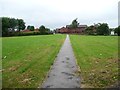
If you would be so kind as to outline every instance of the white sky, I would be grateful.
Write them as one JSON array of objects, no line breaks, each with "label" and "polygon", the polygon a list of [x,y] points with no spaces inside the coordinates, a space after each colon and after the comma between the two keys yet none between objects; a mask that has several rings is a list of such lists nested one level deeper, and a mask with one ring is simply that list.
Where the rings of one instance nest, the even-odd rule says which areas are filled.
[{"label": "white sky", "polygon": [[0,0],[0,17],[5,16],[17,18],[22,18],[26,23],[26,25],[33,25],[36,27],[40,27],[38,26],[44,25],[49,28],[53,29],[57,28],[70,24],[73,19],[78,18],[78,22],[81,24],[84,24],[91,25],[95,23],[108,23],[110,27],[117,27],[118,25],[118,1],[120,0]]}]

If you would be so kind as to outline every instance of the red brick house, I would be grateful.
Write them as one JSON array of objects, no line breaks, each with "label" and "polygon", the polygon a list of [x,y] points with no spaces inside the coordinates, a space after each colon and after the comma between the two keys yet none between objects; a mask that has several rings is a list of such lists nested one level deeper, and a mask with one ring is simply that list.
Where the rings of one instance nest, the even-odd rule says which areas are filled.
[{"label": "red brick house", "polygon": [[56,29],[56,33],[67,34],[83,34],[85,30],[87,27],[87,25],[80,25],[76,28],[75,29],[69,28],[69,25],[65,26],[67,27],[63,27],[59,29]]}]

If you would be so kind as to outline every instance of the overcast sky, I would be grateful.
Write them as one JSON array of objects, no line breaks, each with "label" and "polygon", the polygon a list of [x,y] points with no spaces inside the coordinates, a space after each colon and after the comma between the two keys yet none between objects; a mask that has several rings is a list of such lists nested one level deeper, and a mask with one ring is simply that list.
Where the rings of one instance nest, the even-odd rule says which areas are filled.
[{"label": "overcast sky", "polygon": [[78,18],[78,22],[81,24],[87,24],[88,26],[93,24],[96,23],[108,23],[110,27],[117,27],[118,25],[118,1],[120,0],[0,0],[0,17],[2,16],[6,16],[10,17],[19,18],[23,19],[25,21],[26,25],[33,25],[36,27],[40,27],[38,26],[44,25],[49,28],[53,29],[62,27],[71,23],[73,19]]}]

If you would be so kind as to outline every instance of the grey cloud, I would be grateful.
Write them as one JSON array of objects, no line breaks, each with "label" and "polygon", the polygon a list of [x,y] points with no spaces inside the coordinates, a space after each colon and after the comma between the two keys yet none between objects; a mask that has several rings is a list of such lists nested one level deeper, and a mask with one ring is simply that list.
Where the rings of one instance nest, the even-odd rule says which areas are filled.
[{"label": "grey cloud", "polygon": [[[43,0],[45,1],[39,0],[40,1],[32,0],[1,0],[0,3],[0,16],[7,16],[11,17],[20,18],[24,19],[26,23],[26,25],[33,25],[37,27],[41,26],[39,25],[44,25],[52,29],[59,27],[66,26],[64,25],[70,24],[73,19],[78,18],[78,20],[81,24],[85,24],[90,25],[96,23],[102,22],[106,22],[108,23],[110,27],[116,27],[118,24],[117,19],[118,21],[118,10],[117,3],[119,0],[113,0],[110,5],[106,2],[103,0],[101,1],[101,5],[99,5],[99,7],[94,6],[95,4],[93,3],[92,5],[92,3],[94,0],[91,1],[90,6],[87,0],[86,4],[84,5],[81,4],[82,2],[82,0],[80,0],[80,4],[78,3],[73,3],[78,5],[76,6],[77,5],[70,6],[73,4],[71,3],[67,2],[63,3],[59,1],[59,4],[57,1],[53,0],[50,0],[48,3],[48,0]],[[102,5],[102,1],[103,1],[107,4],[106,5]],[[77,0],[77,2],[79,1],[79,0]],[[114,1],[114,3],[112,2]],[[81,5],[83,6],[79,6]],[[54,2],[56,3],[53,3]],[[87,5],[89,6],[86,6]]]}]

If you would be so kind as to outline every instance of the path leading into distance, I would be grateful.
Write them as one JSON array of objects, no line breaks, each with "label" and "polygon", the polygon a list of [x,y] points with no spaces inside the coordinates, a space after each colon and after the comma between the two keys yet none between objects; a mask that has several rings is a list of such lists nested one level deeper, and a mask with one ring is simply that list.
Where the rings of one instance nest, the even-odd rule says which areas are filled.
[{"label": "path leading into distance", "polygon": [[59,53],[58,54],[56,59],[49,73],[48,74],[47,79],[43,82],[42,87],[43,88],[80,88],[80,78],[76,73],[78,69],[76,63],[73,51],[71,45],[69,37],[69,35],[67,35],[66,39]]}]

